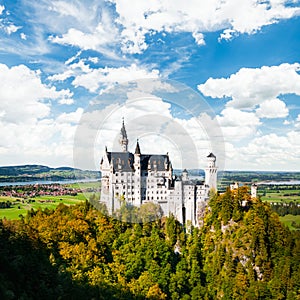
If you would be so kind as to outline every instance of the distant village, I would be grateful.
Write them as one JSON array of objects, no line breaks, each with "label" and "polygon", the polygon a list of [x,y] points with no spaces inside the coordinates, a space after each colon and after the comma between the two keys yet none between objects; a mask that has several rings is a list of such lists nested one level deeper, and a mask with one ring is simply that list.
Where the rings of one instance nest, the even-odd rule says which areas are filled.
[{"label": "distant village", "polygon": [[0,187],[0,196],[12,197],[25,199],[28,198],[33,198],[39,196],[61,196],[66,195],[75,196],[83,190],[76,188],[70,188],[60,184],[36,184],[34,185],[11,186],[6,186]]}]

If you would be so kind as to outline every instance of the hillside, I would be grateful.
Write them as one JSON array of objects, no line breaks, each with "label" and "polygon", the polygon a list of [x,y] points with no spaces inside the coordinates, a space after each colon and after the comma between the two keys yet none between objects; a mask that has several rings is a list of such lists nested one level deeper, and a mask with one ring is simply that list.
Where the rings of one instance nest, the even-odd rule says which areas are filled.
[{"label": "hillside", "polygon": [[[205,212],[202,229],[192,228],[184,228],[172,217],[141,224],[124,223],[111,218],[96,210],[88,203],[68,207],[62,204],[55,210],[33,211],[19,221],[0,220],[0,243],[2,247],[0,258],[0,299],[135,299],[184,299],[188,300],[207,299],[285,299],[292,300],[300,298],[300,232],[291,232],[281,224],[277,215],[271,211],[269,205],[250,197],[245,186],[233,192],[229,190],[223,195],[214,195],[210,200],[210,209]],[[123,217],[127,218],[128,211],[122,211]],[[247,206],[241,206],[242,201],[247,201]]]},{"label": "hillside", "polygon": [[82,179],[89,178],[93,179],[100,178],[100,172],[94,171],[76,169],[68,167],[51,168],[51,167],[40,165],[21,165],[19,166],[10,166],[0,167],[0,182],[32,181],[39,180],[55,180],[78,179]]}]

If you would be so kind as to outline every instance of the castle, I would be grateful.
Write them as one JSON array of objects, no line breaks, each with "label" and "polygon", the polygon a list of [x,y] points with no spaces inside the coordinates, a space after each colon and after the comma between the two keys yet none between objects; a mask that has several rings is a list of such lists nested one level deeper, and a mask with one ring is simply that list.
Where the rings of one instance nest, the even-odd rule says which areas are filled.
[{"label": "castle", "polygon": [[191,224],[195,226],[199,226],[199,218],[202,214],[205,206],[209,197],[209,191],[217,188],[217,177],[216,156],[211,152],[207,157],[208,164],[205,170],[205,181],[199,181],[190,180],[187,170],[183,170],[181,176],[174,176],[172,165],[168,154],[159,155],[157,154],[142,154],[138,140],[134,153],[128,152],[128,140],[124,122],[123,120],[119,141],[121,148],[121,152],[108,152],[105,146],[105,152],[100,164],[100,169],[102,174],[101,183],[101,195],[100,202],[105,204],[110,214],[120,208],[121,203],[121,199],[125,199],[126,203],[140,207],[143,203],[152,202],[160,205],[164,216],[168,216],[172,213],[176,219],[183,224]]}]

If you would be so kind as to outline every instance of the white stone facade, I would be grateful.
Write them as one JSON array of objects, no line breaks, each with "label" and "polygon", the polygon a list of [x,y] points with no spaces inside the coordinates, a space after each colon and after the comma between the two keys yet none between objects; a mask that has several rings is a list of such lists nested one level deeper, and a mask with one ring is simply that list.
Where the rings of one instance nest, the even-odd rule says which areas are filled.
[{"label": "white stone facade", "polygon": [[138,141],[134,154],[127,150],[128,142],[125,126],[123,121],[119,142],[121,146],[121,152],[108,152],[106,147],[100,166],[102,176],[101,181],[101,196],[100,201],[106,205],[110,214],[120,208],[122,201],[124,201],[135,206],[139,206],[148,202],[152,202],[161,206],[164,216],[174,215],[179,222],[199,226],[198,220],[206,204],[211,188],[216,190],[217,180],[217,176],[216,157],[211,153],[207,156],[208,165],[205,171],[205,181],[203,182],[189,180],[188,173],[185,169],[179,177],[173,176],[173,169],[168,154],[163,155],[151,154],[142,154]]}]

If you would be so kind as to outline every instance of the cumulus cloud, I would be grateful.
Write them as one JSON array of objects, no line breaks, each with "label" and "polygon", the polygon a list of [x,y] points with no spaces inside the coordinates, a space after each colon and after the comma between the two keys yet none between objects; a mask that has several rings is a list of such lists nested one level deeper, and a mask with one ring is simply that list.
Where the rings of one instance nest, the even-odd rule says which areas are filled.
[{"label": "cumulus cloud", "polygon": [[257,116],[261,118],[283,118],[287,116],[288,116],[289,112],[288,108],[286,106],[285,102],[282,101],[278,99],[274,99],[270,100],[267,100],[260,104],[258,109],[256,111]]},{"label": "cumulus cloud", "polygon": [[14,66],[10,68],[4,64],[0,64],[0,80],[1,84],[0,97],[0,109],[3,113],[2,120],[5,121],[15,123],[20,123],[38,119],[48,116],[50,109],[49,99],[57,100],[71,99],[72,93],[68,90],[62,90],[58,91],[55,87],[50,87],[42,83],[39,71],[34,71],[23,65]]},{"label": "cumulus cloud", "polygon": [[[295,138],[300,138],[299,133],[295,132],[290,132],[284,136],[273,133],[261,136],[254,139],[247,146],[241,147],[238,150],[240,154],[243,158],[245,164],[252,165],[253,169],[261,169],[262,167],[267,170],[274,170],[274,166],[277,166],[279,172],[280,170],[280,166],[284,166],[285,169],[296,170],[298,164],[297,163],[299,160],[299,156],[300,144],[295,143]],[[288,160],[283,158],[287,158],[288,156]]]},{"label": "cumulus cloud", "polygon": [[[56,165],[63,165],[67,164],[71,165],[71,159],[65,155],[65,149],[72,149],[73,139],[76,126],[73,124],[59,121],[62,119],[68,120],[76,117],[71,114],[66,114],[59,117],[57,122],[51,115],[51,110],[53,101],[62,102],[72,101],[72,93],[68,90],[57,90],[55,87],[44,84],[41,79],[41,75],[40,71],[34,71],[23,65],[14,66],[10,68],[3,64],[0,64],[0,80],[1,84],[0,97],[0,151],[1,155],[0,160],[1,165],[11,164],[12,160],[15,164],[34,163],[32,162]],[[78,115],[81,110],[77,110],[74,114]],[[73,152],[69,151],[68,156]]]},{"label": "cumulus cloud", "polygon": [[192,35],[198,45],[201,46],[205,45],[204,35],[203,34],[198,32],[194,32]]},{"label": "cumulus cloud", "polygon": [[[0,164],[5,165],[13,163],[16,164],[30,164],[35,163],[53,166],[63,166],[67,165],[72,166],[73,162],[72,156],[74,135],[76,131],[76,125],[64,122],[60,123],[53,119],[45,119],[41,120],[36,120],[30,123],[23,123],[22,125],[0,121],[1,130],[0,135],[1,144],[0,145]],[[68,119],[68,114],[63,117]]]},{"label": "cumulus cloud", "polygon": [[168,151],[172,160],[173,166],[177,168],[185,167],[192,168],[203,167],[205,163],[205,156],[211,147],[211,142],[205,130],[201,125],[203,120],[201,116],[184,119],[176,118],[172,116],[170,103],[165,102],[160,98],[150,94],[130,93],[129,98],[125,103],[111,105],[101,110],[95,109],[84,113],[79,126],[77,138],[75,140],[75,161],[80,168],[96,168],[105,146],[110,150],[119,151],[121,146],[118,143],[119,135],[122,119],[124,116],[130,144],[128,149],[133,152],[138,138],[143,153],[149,153],[164,154]]},{"label": "cumulus cloud", "polygon": [[256,135],[258,126],[262,124],[259,119],[254,113],[250,112],[246,112],[230,107],[224,109],[221,114],[216,117],[222,129],[225,141],[238,141],[242,139],[252,137]]},{"label": "cumulus cloud", "polygon": [[229,142],[226,143],[226,150],[227,164],[226,169],[231,170],[266,170],[275,171],[273,170],[281,171],[283,170],[298,171],[300,147],[300,131],[291,131],[284,135],[273,133],[263,135],[253,138],[250,142],[245,145],[239,145]]},{"label": "cumulus cloud", "polygon": [[198,89],[206,96],[209,96],[213,98],[223,98],[231,100],[226,103],[226,107],[233,107],[243,109],[252,109],[261,104],[264,109],[271,103],[276,103],[277,106],[281,104],[277,97],[283,94],[288,94],[293,93],[300,96],[300,77],[299,73],[300,67],[299,63],[290,64],[285,63],[278,66],[264,66],[260,68],[242,68],[237,73],[233,74],[228,78],[218,78],[216,79],[210,78],[203,84],[198,85]]}]

